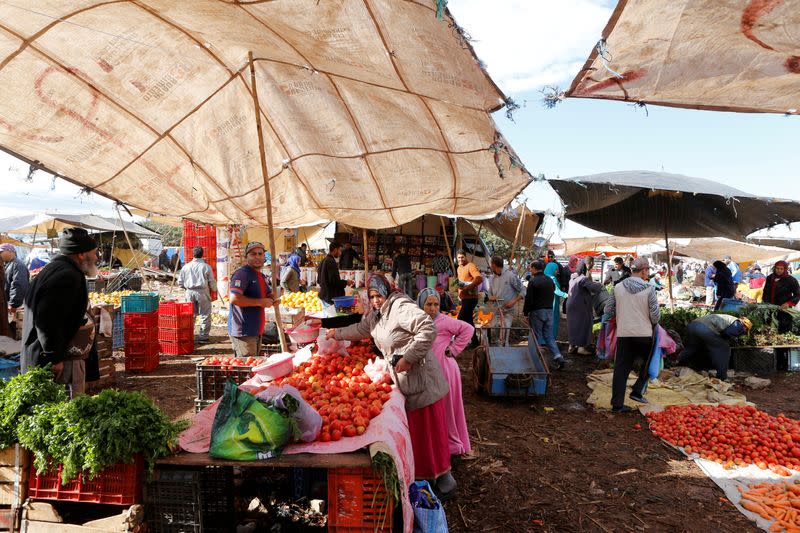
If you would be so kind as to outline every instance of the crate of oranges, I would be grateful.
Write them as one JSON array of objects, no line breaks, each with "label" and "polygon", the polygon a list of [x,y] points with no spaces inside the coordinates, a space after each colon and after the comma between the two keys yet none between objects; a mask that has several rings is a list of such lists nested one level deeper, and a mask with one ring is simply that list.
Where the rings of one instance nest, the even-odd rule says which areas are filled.
[{"label": "crate of oranges", "polygon": [[306,313],[313,313],[322,311],[323,307],[322,302],[319,298],[317,292],[311,291],[307,292],[285,292],[281,295],[280,302],[281,306],[289,308],[303,308]]}]

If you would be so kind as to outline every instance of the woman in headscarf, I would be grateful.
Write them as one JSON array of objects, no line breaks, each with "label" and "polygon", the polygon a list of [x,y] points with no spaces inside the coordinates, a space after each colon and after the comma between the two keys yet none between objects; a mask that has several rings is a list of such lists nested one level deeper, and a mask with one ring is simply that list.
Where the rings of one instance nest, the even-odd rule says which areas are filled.
[{"label": "woman in headscarf", "polygon": [[417,301],[419,306],[433,321],[437,331],[437,336],[432,349],[440,364],[445,378],[448,382],[450,391],[445,397],[446,407],[446,424],[448,436],[450,455],[461,455],[471,453],[471,448],[463,405],[461,375],[459,367],[455,359],[471,341],[474,331],[474,327],[462,321],[455,319],[440,311],[440,295],[435,289],[427,288],[420,291]]},{"label": "woman in headscarf", "polygon": [[568,268],[571,273],[575,273],[580,261],[579,257],[575,255],[573,255],[569,257],[568,264]]},{"label": "woman in headscarf", "polygon": [[780,306],[784,309],[797,306],[800,301],[800,285],[797,279],[788,273],[788,263],[785,261],[777,261],[773,267],[773,272],[767,278],[764,286],[762,302]]},{"label": "woman in headscarf", "polygon": [[298,292],[300,289],[300,258],[297,254],[292,253],[283,267],[280,278],[280,285],[282,290],[288,292]]},{"label": "woman in headscarf", "polygon": [[442,421],[446,416],[446,397],[449,387],[432,347],[437,335],[433,320],[406,295],[392,291],[388,281],[382,276],[374,275],[369,279],[368,292],[372,309],[365,312],[360,322],[340,329],[328,330],[326,337],[341,340],[358,340],[371,336],[379,350],[390,363],[390,373],[394,382],[406,398],[406,409],[415,465],[415,479],[431,481],[441,496],[451,495],[457,486],[450,472],[450,457],[447,430]]},{"label": "woman in headscarf", "polygon": [[723,261],[718,260],[713,263],[715,270],[713,278],[716,288],[716,297],[717,299],[714,308],[715,310],[719,310],[722,304],[723,299],[730,298],[735,298],[736,292],[736,286],[732,278],[731,272]]},{"label": "woman in headscarf", "polygon": [[585,347],[592,343],[593,306],[593,297],[603,289],[602,285],[593,281],[588,274],[588,268],[585,262],[581,262],[577,267],[570,280],[566,307],[568,336],[570,345],[569,353],[577,353],[588,356],[593,352]]},{"label": "woman in headscarf", "polygon": [[548,262],[543,273],[553,281],[555,288],[553,307],[553,338],[558,339],[558,332],[561,314],[561,303],[562,299],[567,297],[567,293],[562,290],[560,283],[557,277],[558,267],[558,263],[554,262]]}]

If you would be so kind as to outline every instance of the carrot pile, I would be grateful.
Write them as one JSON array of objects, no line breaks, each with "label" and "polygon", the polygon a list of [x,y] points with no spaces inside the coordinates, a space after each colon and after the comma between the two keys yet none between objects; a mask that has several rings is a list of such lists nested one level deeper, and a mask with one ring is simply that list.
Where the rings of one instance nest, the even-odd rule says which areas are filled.
[{"label": "carrot pile", "polygon": [[800,484],[796,482],[781,482],[779,483],[764,483],[751,486],[747,489],[739,487],[742,497],[740,505],[745,509],[759,515],[766,520],[774,520],[768,531],[780,532],[785,531],[791,533],[800,533]]}]

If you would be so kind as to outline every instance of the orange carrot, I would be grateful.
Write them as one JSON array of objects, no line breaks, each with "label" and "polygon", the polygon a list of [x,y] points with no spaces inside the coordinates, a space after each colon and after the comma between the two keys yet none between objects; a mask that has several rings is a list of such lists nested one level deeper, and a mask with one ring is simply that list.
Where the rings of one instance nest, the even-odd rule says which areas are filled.
[{"label": "orange carrot", "polygon": [[754,513],[758,514],[764,518],[769,518],[766,509],[760,504],[747,500],[742,500],[741,504],[743,508]]}]

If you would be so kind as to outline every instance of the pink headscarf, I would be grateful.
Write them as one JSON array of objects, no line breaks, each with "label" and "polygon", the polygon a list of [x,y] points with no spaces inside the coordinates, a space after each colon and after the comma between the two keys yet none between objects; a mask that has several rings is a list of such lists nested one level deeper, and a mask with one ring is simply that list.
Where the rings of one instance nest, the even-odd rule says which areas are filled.
[{"label": "pink headscarf", "polygon": [[569,257],[568,267],[571,272],[575,272],[575,271],[580,260],[578,256],[574,255],[573,255]]}]

